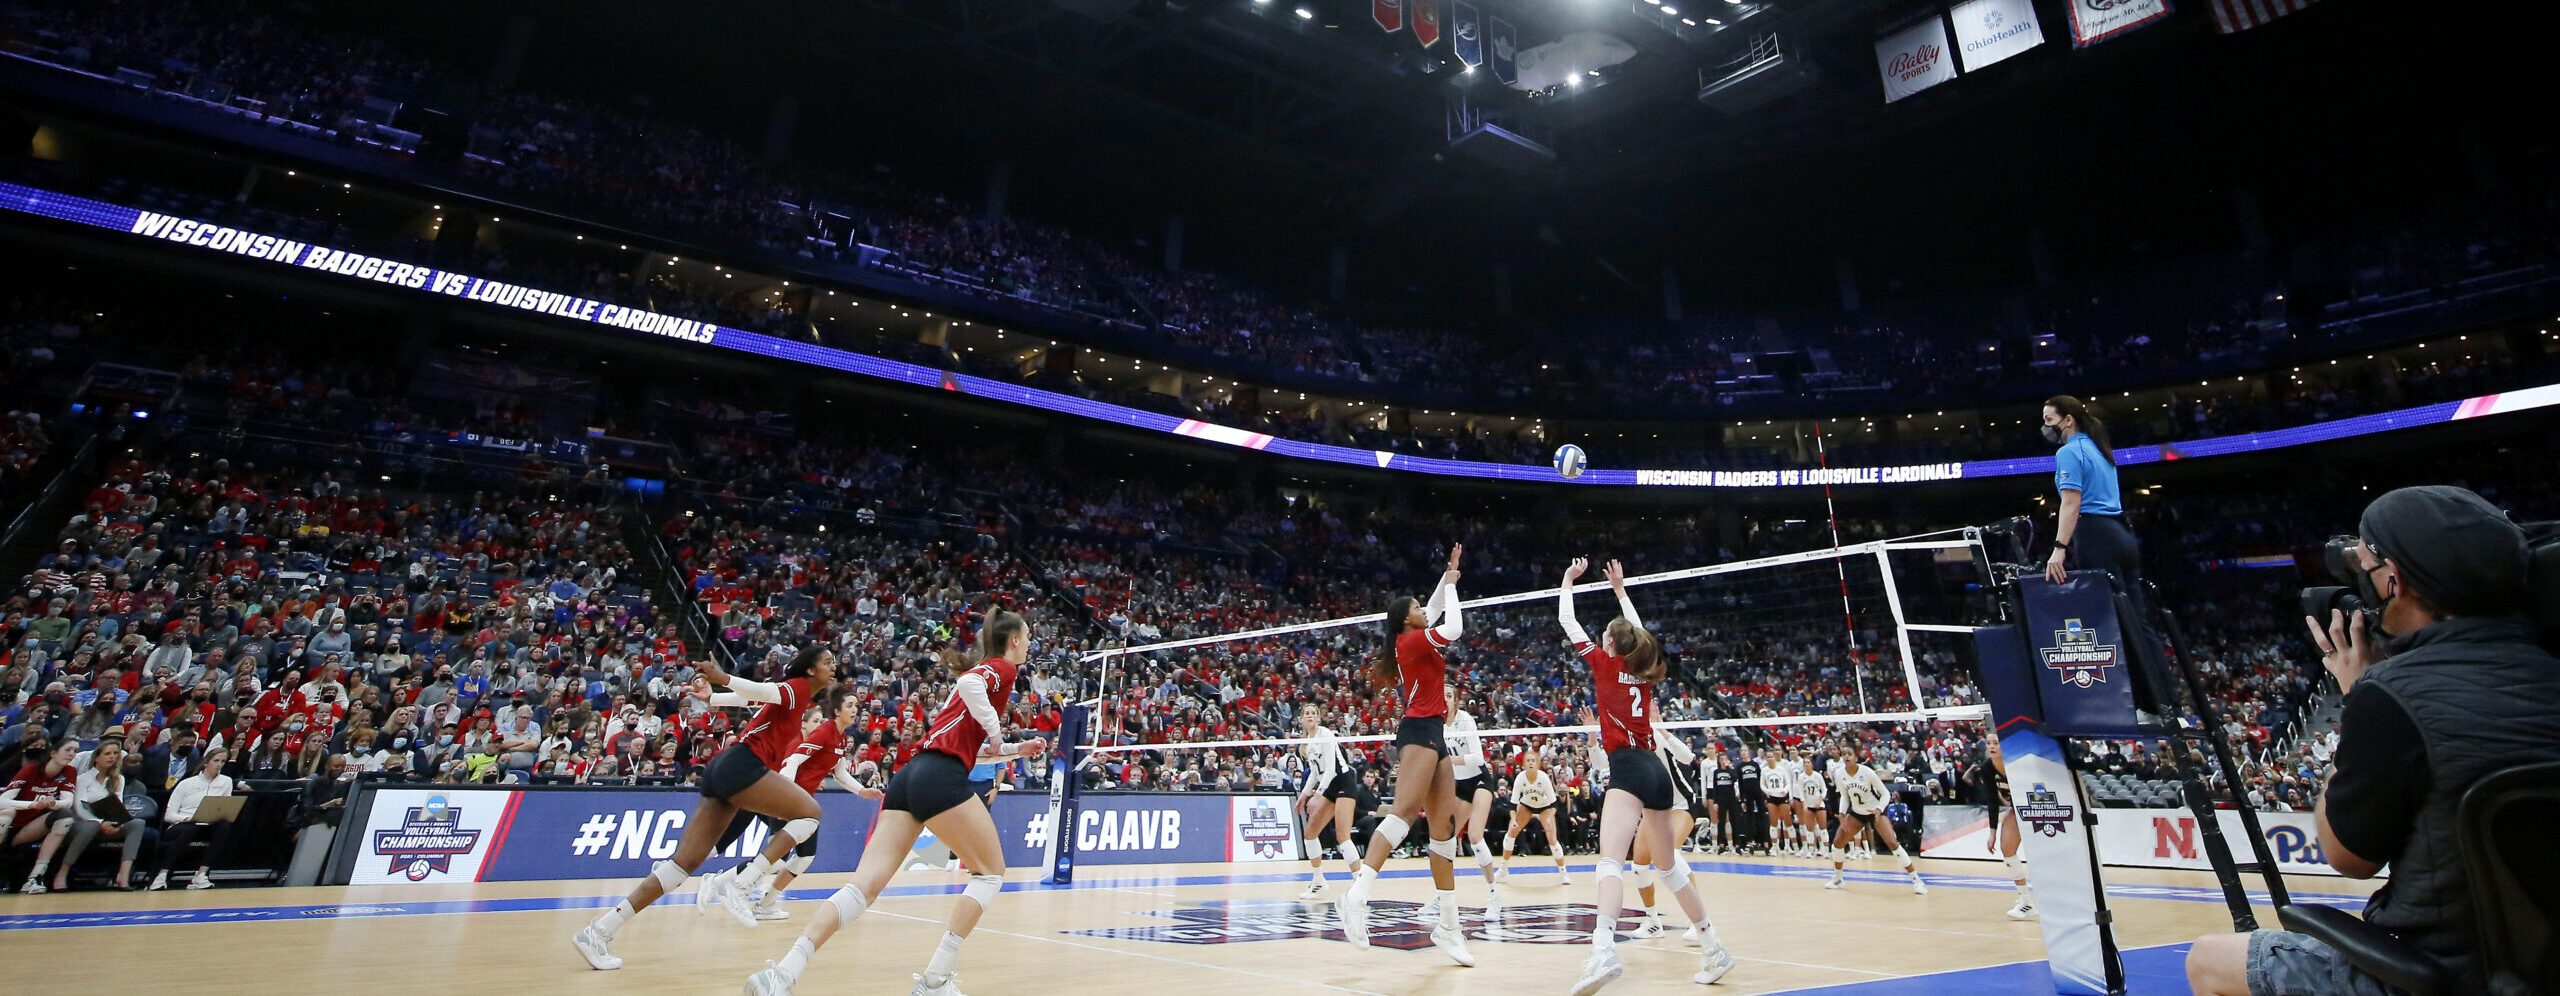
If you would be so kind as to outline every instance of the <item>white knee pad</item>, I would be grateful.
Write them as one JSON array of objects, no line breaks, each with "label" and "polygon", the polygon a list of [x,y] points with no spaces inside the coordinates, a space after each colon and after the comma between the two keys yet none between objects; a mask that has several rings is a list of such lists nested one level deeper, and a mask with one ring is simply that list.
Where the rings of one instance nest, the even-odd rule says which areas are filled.
[{"label": "white knee pad", "polygon": [[1410,830],[1410,825],[1404,820],[1392,814],[1383,818],[1374,831],[1374,835],[1386,841],[1390,851],[1401,844]]},{"label": "white knee pad", "polygon": [[1691,870],[1684,860],[1675,854],[1672,860],[1672,866],[1669,870],[1658,872],[1671,892],[1677,893],[1694,887]]},{"label": "white knee pad", "polygon": [[834,906],[839,915],[840,926],[850,923],[861,915],[867,908],[869,900],[854,886],[849,884],[841,887],[829,896],[827,901]]},{"label": "white knee pad", "polygon": [[796,843],[813,839],[821,822],[815,818],[802,818],[788,821],[783,824],[780,832]]},{"label": "white knee pad", "polygon": [[993,900],[1001,890],[1004,881],[1002,875],[972,875],[969,884],[963,889],[963,895],[977,903],[983,911],[991,908]]},{"label": "white knee pad", "polygon": [[671,860],[663,860],[654,865],[651,875],[661,886],[664,891],[672,892],[681,886],[691,874]]},{"label": "white knee pad", "polygon": [[1428,853],[1435,857],[1453,862],[1456,855],[1457,845],[1456,838],[1432,839],[1427,846]]},{"label": "white knee pad", "polygon": [[2027,861],[2020,856],[2010,855],[2003,858],[2012,879],[2022,879],[2027,877]]},{"label": "white knee pad", "polygon": [[1595,879],[1607,879],[1622,878],[1622,862],[1617,859],[1604,857],[1598,860],[1595,872]]},{"label": "white knee pad", "polygon": [[795,876],[805,874],[815,861],[815,855],[804,855],[795,853],[786,860],[783,867]]},{"label": "white knee pad", "polygon": [[1651,867],[1638,865],[1626,871],[1625,876],[1630,886],[1639,890],[1652,887],[1654,883],[1654,871]]}]

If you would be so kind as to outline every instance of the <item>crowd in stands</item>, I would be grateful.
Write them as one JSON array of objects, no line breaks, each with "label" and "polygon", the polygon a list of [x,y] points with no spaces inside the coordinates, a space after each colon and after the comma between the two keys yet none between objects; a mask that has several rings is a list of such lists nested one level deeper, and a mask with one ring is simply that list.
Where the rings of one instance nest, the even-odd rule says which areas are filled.
[{"label": "crowd in stands", "polygon": [[[196,0],[146,4],[47,1],[15,8],[6,30],[17,50],[82,72],[139,74],[164,94],[180,94],[225,112],[408,156],[416,146],[389,123],[403,105],[470,107],[473,135],[458,168],[504,193],[690,238],[712,238],[808,256],[842,257],[1135,331],[1167,346],[1351,384],[1412,384],[1497,402],[1553,405],[1603,397],[1630,402],[1724,402],[1777,392],[1847,398],[1864,389],[1929,395],[2007,368],[1983,346],[2020,337],[1960,308],[1805,322],[1775,334],[1750,321],[1693,322],[1674,335],[1582,336],[1572,351],[1523,348],[1506,335],[1383,325],[1213,274],[1168,272],[1090,239],[1022,220],[995,217],[868,170],[795,160],[773,163],[739,144],[669,120],[482,81],[484,74],[420,57],[385,41],[320,31],[255,5]],[[2103,282],[2052,294],[2036,323],[2038,368],[2061,378],[2192,369],[2204,361],[2246,368],[2274,351],[2312,348],[2330,332],[2269,319],[2263,305],[2283,295],[2216,261],[2209,274],[2170,273],[2134,289]],[[2540,265],[2558,255],[2543,218],[2501,213],[2362,234],[2338,250],[2348,304],[2452,287],[2465,280]],[[657,309],[775,328],[790,317],[734,300],[694,301],[652,281],[594,272],[547,273],[531,260],[501,260],[521,272],[644,297]],[[2207,414],[2240,425],[2327,399],[2363,411],[2390,394],[2347,401],[2353,389],[2327,384],[2305,399],[2262,399],[2249,413]],[[1515,458],[1518,441],[1439,436],[1415,445],[1478,458]],[[885,252],[853,254],[855,239]],[[1626,382],[1628,370],[1659,381]]]}]

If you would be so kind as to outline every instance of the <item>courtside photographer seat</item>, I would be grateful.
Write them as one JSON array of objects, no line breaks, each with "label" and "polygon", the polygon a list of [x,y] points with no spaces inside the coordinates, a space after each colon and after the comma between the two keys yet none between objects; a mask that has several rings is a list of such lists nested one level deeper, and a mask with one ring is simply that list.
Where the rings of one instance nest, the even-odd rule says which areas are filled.
[{"label": "courtside photographer seat", "polygon": [[[2519,996],[2560,992],[2560,960],[2551,950],[2560,902],[2560,856],[2550,845],[2551,828],[2560,822],[2560,762],[2504,768],[2481,779],[2463,794],[2457,817],[2461,863],[2475,903],[2475,931],[2480,970],[2493,996]],[[2354,914],[2332,907],[2289,905],[2278,910],[2283,927],[2315,937],[2344,954],[2359,969],[2396,988],[2423,996],[2457,993],[2459,982],[2448,968],[2424,952]]]}]

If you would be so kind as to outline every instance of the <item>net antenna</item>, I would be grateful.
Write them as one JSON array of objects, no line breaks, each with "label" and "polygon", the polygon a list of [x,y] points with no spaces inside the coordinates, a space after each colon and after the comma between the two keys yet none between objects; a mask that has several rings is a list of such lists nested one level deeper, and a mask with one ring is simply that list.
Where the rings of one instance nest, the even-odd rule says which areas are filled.
[{"label": "net antenna", "polygon": [[[1860,712],[1672,721],[1655,724],[1667,730],[1949,720],[1982,720],[1989,716],[1982,704],[1926,708],[1911,640],[1912,632],[1973,633],[1977,627],[1966,623],[1912,623],[1906,616],[1890,558],[1893,552],[1967,550],[1979,561],[1985,555],[1983,528],[1965,527],[1891,539],[1842,544],[1835,537],[1833,547],[1629,577],[1624,582],[1630,590],[1652,585],[1833,560],[1872,557],[1880,571],[1885,600],[1895,631],[1909,708],[1899,711],[1871,711],[1861,690]],[[1386,617],[1381,612],[1200,637],[1102,649],[1084,654],[1081,663],[1099,666],[1105,679],[1100,697],[1106,704],[1112,698],[1106,680],[1114,659],[1135,655],[1314,632],[1377,623]],[[1290,746],[1309,742],[1304,738],[1272,738],[1152,744],[1101,745],[1097,728],[1094,755],[1166,749]],[[1459,601],[1460,608],[1474,609],[1558,598],[1563,588],[1549,588]],[[1483,730],[1479,736],[1500,737],[1596,732],[1596,727],[1573,725]],[[1576,594],[1607,591],[1606,580],[1572,586]],[[1394,739],[1387,735],[1339,737],[1343,743],[1381,742]]]}]

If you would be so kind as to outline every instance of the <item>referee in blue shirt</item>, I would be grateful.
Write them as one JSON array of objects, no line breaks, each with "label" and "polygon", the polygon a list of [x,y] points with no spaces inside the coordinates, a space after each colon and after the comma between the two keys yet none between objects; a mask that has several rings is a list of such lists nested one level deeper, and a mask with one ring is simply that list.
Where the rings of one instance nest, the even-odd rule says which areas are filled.
[{"label": "referee in blue shirt", "polygon": [[2061,505],[2054,547],[2046,564],[2045,577],[2057,584],[2064,581],[2068,567],[2099,568],[2111,573],[2123,592],[2138,599],[2138,541],[2124,522],[2117,471],[2106,428],[2082,400],[2069,396],[2054,396],[2042,408],[2042,433],[2046,441],[2060,445],[2056,457],[2056,483]]}]

